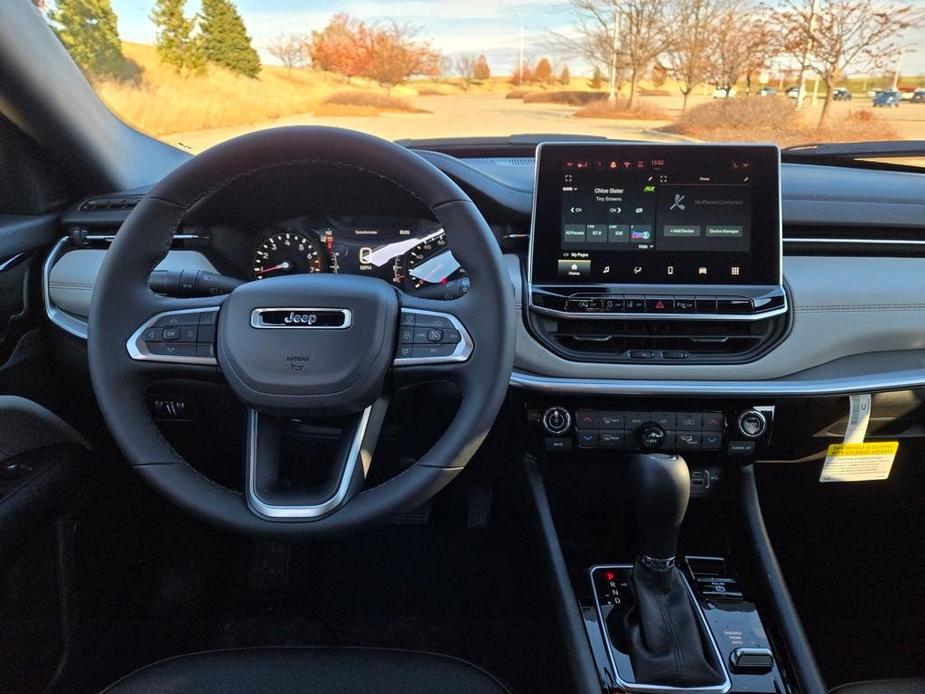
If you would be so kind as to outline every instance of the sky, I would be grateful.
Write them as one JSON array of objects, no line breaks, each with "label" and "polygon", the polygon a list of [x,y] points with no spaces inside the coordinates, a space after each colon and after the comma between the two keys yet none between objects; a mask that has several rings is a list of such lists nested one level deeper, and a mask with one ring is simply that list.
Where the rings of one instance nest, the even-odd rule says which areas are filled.
[{"label": "sky", "polygon": [[[244,19],[248,31],[265,62],[275,62],[265,51],[266,45],[281,33],[305,33],[322,28],[333,13],[345,12],[369,22],[388,19],[421,27],[421,38],[429,39],[437,49],[450,58],[465,54],[485,54],[495,74],[509,74],[517,63],[522,26],[525,37],[525,56],[532,63],[544,54],[542,42],[550,30],[564,32],[574,23],[569,3],[562,0],[237,0],[236,4]],[[154,43],[154,28],[149,18],[155,0],[111,0],[119,21],[119,30],[124,41]],[[925,30],[919,30],[909,41],[920,48],[907,53],[903,62],[903,72],[925,73]],[[564,59],[573,72],[588,72],[588,66],[577,58]],[[199,10],[199,0],[188,0],[187,9],[190,14]],[[923,4],[925,0],[913,0],[915,4]]]}]

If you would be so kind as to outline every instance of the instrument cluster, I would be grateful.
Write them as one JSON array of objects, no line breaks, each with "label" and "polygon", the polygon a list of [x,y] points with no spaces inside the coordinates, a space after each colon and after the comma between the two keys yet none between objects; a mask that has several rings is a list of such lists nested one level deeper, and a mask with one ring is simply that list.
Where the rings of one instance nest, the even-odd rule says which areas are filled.
[{"label": "instrument cluster", "polygon": [[344,216],[316,217],[304,216],[287,220],[257,234],[252,263],[252,278],[257,280],[281,275],[326,272],[376,276],[404,290],[412,291],[458,279],[466,274],[448,247],[444,231],[437,222],[426,220],[408,220],[374,216]]}]

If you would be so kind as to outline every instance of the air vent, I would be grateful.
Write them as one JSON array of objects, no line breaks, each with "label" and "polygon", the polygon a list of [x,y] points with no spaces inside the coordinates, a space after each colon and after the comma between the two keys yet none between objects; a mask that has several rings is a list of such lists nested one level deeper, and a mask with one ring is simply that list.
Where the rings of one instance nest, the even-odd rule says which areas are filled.
[{"label": "air vent", "polygon": [[886,257],[897,256],[925,256],[925,228],[907,227],[854,227],[823,225],[801,225],[789,224],[784,226],[784,255],[872,256]]},{"label": "air vent", "polygon": [[533,326],[540,339],[555,353],[574,361],[610,362],[709,363],[738,363],[755,359],[776,343],[783,334],[786,326],[786,316],[754,321],[693,320],[689,321],[588,320],[584,319],[552,318],[531,314]]},{"label": "air vent", "polygon": [[83,211],[114,210],[126,210],[134,208],[142,198],[139,195],[134,197],[110,197],[96,198],[85,201],[80,208]]}]

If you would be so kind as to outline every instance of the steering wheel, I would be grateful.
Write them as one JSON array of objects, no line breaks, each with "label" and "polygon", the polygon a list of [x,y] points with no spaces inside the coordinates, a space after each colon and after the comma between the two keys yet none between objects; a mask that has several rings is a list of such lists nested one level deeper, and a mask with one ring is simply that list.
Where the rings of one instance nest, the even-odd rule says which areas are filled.
[{"label": "steering wheel", "polygon": [[[306,126],[265,130],[225,142],[190,159],[161,180],[132,211],[109,248],[96,281],[89,319],[88,352],[91,380],[102,413],[125,458],[145,480],[184,509],[223,526],[249,533],[324,535],[375,523],[420,505],[449,483],[472,458],[493,424],[503,402],[513,364],[515,316],[512,285],[493,234],[470,198],[440,170],[405,148],[371,136],[343,129]],[[383,280],[361,276],[308,274],[265,279],[241,285],[225,297],[165,298],[148,289],[149,274],[168,252],[174,235],[193,208],[231,184],[282,168],[297,176],[308,167],[345,167],[383,178],[420,200],[443,226],[450,249],[471,278],[469,292],[451,301],[428,300],[403,293]],[[224,487],[196,471],[165,439],[145,405],[145,390],[152,382],[169,378],[215,380],[219,373],[248,410],[244,492]],[[452,381],[462,393],[458,411],[439,441],[411,467],[377,486],[362,488],[394,384],[436,379]],[[284,418],[337,418],[344,428],[330,481],[319,488],[292,489],[278,480]]]}]

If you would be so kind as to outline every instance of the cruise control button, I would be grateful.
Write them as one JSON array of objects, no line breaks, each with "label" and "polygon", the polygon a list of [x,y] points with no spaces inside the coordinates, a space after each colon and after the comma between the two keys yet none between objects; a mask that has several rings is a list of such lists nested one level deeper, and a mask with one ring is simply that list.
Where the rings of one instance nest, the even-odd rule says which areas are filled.
[{"label": "cruise control button", "polygon": [[419,329],[422,328],[434,328],[447,329],[453,327],[449,319],[442,316],[434,316],[426,314],[418,314],[415,320],[415,327]]},{"label": "cruise control button", "polygon": [[412,351],[412,357],[417,358],[446,357],[451,356],[457,347],[454,345],[443,344],[431,345],[424,345],[414,344]]},{"label": "cruise control button", "polygon": [[431,343],[439,343],[443,341],[444,335],[443,330],[435,328],[427,329],[426,337],[427,341]]},{"label": "cruise control button", "polygon": [[404,311],[402,311],[400,318],[400,326],[414,326],[415,324],[416,314]]},{"label": "cruise control button", "polygon": [[153,327],[175,327],[187,322],[189,315],[187,314],[169,314],[159,318],[154,324]]},{"label": "cruise control button", "polygon": [[215,325],[204,325],[200,324],[197,335],[197,342],[202,343],[215,343],[215,333],[216,329]]},{"label": "cruise control button", "polygon": [[458,344],[462,339],[460,331],[455,329],[449,329],[443,331],[443,344]]},{"label": "cruise control button", "polygon": [[148,351],[153,355],[164,356],[191,357],[197,355],[197,345],[193,344],[158,342],[147,344]]},{"label": "cruise control button", "polygon": [[414,335],[415,331],[413,327],[401,327],[399,333],[399,344],[410,344],[414,342]]}]

